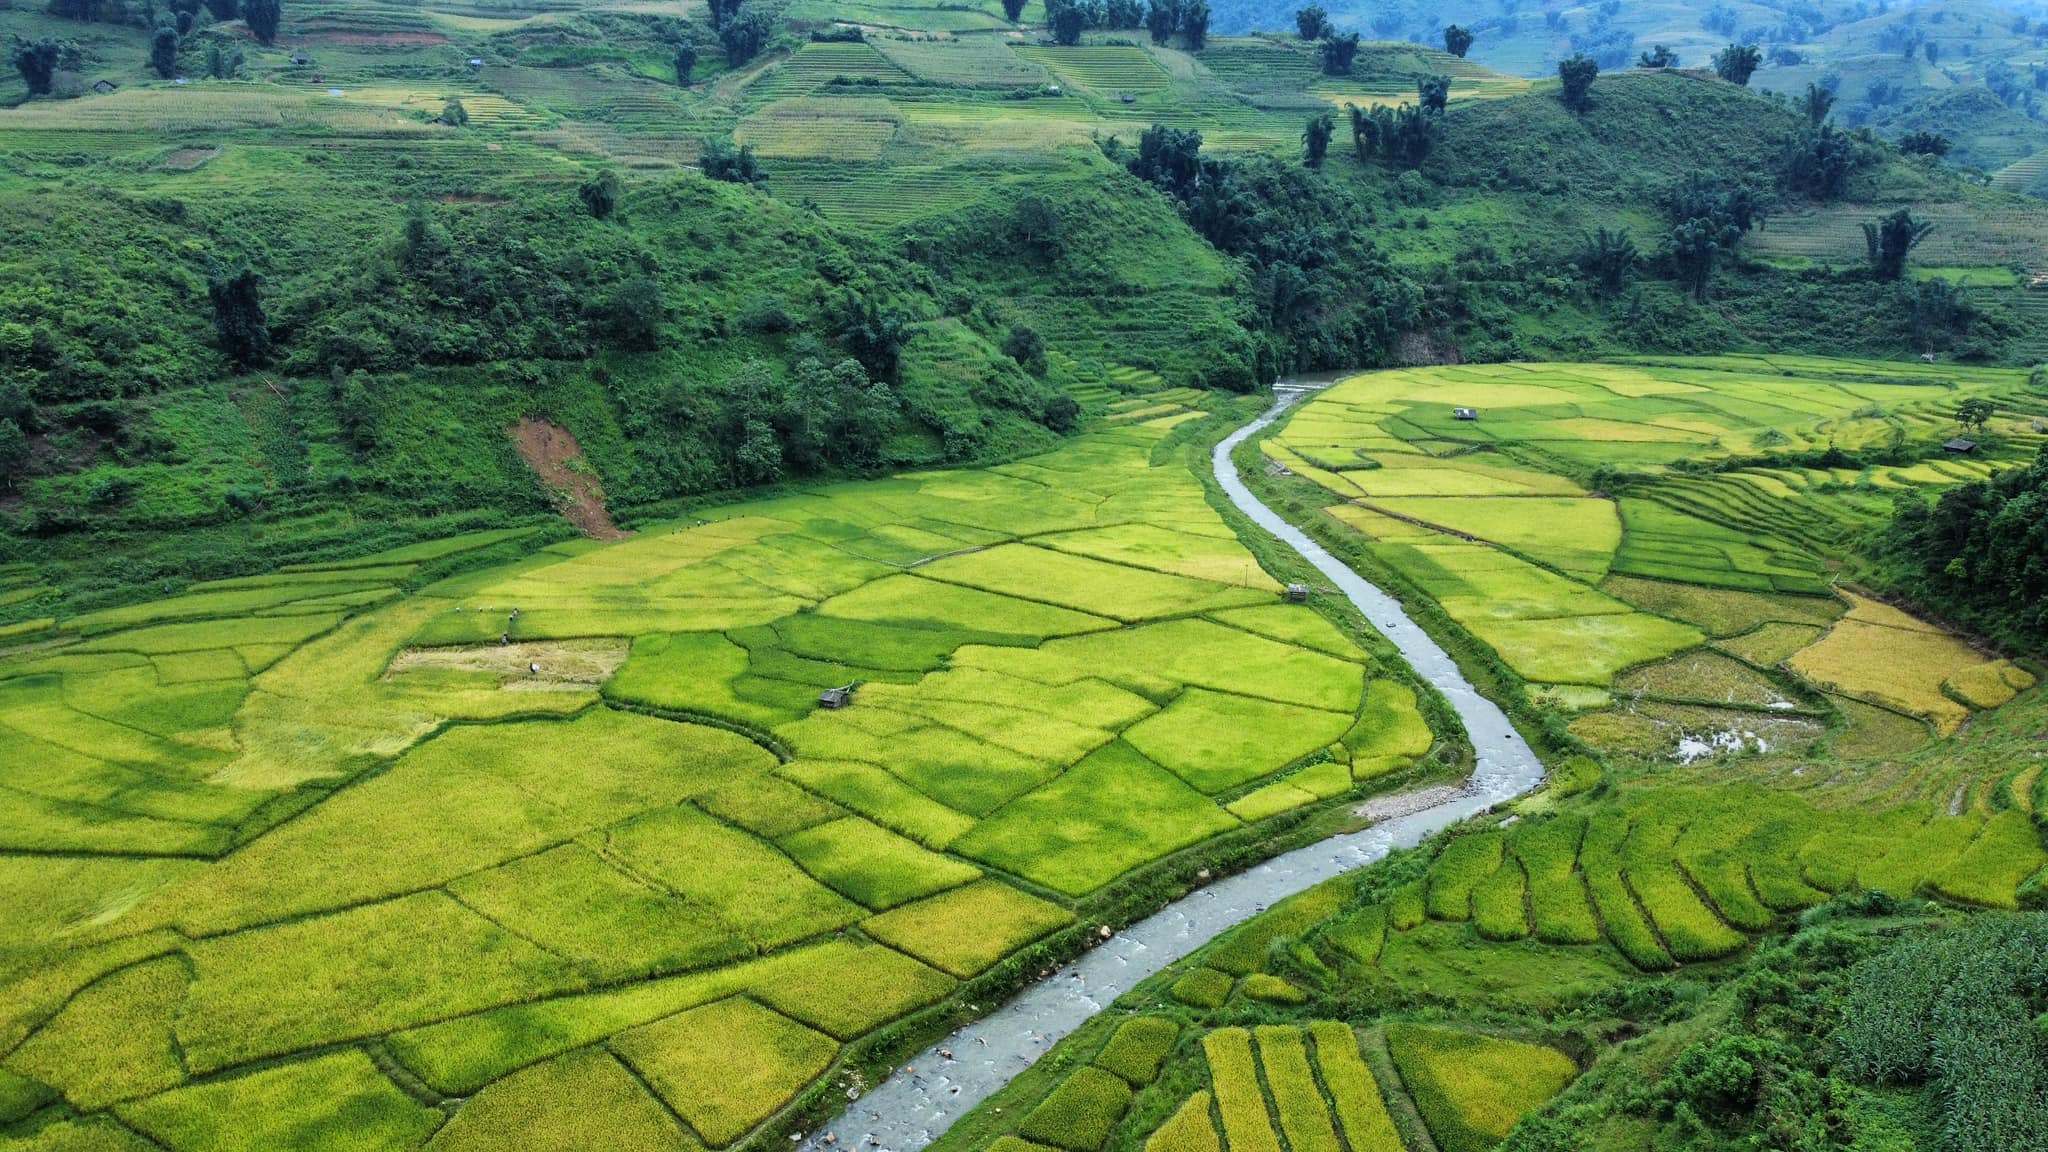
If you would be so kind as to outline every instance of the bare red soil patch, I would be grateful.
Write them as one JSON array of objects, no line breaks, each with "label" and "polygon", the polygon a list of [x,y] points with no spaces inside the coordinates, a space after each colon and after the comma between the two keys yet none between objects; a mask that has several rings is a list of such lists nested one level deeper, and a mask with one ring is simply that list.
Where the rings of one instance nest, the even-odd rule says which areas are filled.
[{"label": "bare red soil patch", "polygon": [[584,461],[580,445],[565,428],[528,417],[508,429],[520,455],[541,480],[563,514],[587,536],[605,540],[623,539],[627,534],[616,527],[607,510],[601,485]]}]

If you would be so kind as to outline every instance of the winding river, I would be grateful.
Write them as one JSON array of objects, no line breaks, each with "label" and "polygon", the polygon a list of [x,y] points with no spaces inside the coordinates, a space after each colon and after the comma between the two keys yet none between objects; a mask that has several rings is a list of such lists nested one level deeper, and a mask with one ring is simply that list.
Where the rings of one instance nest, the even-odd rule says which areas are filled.
[{"label": "winding river", "polygon": [[803,1152],[826,1152],[828,1134],[835,1149],[914,1152],[932,1143],[956,1119],[1000,1089],[1050,1048],[1143,979],[1278,901],[1345,872],[1357,869],[1538,785],[1543,767],[1497,705],[1481,696],[1441,648],[1404,614],[1397,601],[1366,581],[1256,499],[1240,478],[1230,458],[1232,450],[1282,415],[1316,387],[1282,382],[1269,410],[1216,445],[1211,466],[1230,500],[1257,524],[1303,556],[1396,646],[1414,669],[1442,692],[1461,717],[1476,751],[1477,768],[1466,786],[1362,831],[1341,835],[1285,854],[1196,891],[1121,932],[979,1021],[959,1029],[852,1104],[839,1120],[807,1138]]}]

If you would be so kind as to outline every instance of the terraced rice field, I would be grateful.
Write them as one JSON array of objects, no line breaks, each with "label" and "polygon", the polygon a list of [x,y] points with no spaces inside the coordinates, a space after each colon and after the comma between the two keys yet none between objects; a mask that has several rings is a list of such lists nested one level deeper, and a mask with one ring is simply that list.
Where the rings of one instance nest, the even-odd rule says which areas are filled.
[{"label": "terraced rice field", "polygon": [[1074,47],[1022,46],[1012,49],[1019,57],[1047,69],[1067,83],[1105,94],[1127,93],[1138,96],[1168,87],[1170,77],[1145,49],[1133,46],[1083,45]]},{"label": "terraced rice field", "polygon": [[[2031,455],[2042,438],[2030,428],[2039,404],[2016,373],[1942,366],[1861,364],[1788,357],[1727,357],[1597,365],[1492,365],[1370,373],[1323,391],[1262,446],[1272,466],[1310,480],[1340,500],[1326,514],[1367,541],[1374,560],[1431,599],[1547,701],[1584,712],[1624,703],[1573,722],[1579,736],[1614,752],[1686,756],[1797,745],[1819,737],[1831,708],[1819,695],[1796,693],[1771,679],[1789,670],[1807,685],[1952,730],[1990,701],[2010,699],[2025,675],[1916,620],[1864,621],[1880,607],[1832,594],[1829,571],[1860,536],[1887,521],[1896,495],[1980,480]],[[1991,458],[1953,458],[1938,445],[1958,433],[1953,406],[1969,395],[1993,399],[2008,446]],[[1892,448],[1916,448],[1917,462],[1824,470],[1810,463],[1826,449]],[[1725,656],[1698,655],[1711,639]]]},{"label": "terraced rice field", "polygon": [[[2048,229],[2037,211],[2017,204],[2003,209],[1981,208],[1963,211],[1933,203],[1915,206],[1915,216],[1937,224],[1915,255],[1930,264],[1959,266],[2021,264],[2034,273],[2048,272]],[[1760,230],[1744,243],[1758,253],[1802,257],[1822,263],[1855,264],[1863,258],[1860,224],[1871,214],[1867,209],[1823,208],[1804,213],[1773,217],[1768,229]]]},{"label": "terraced rice field", "polygon": [[[35,624],[0,655],[0,754],[19,771],[0,798],[0,886],[10,893],[0,1008],[10,1098],[63,1101],[81,1115],[70,1126],[200,1149],[223,1114],[246,1118],[251,1148],[344,1129],[357,1147],[494,1148],[545,1137],[663,1148],[727,1147],[814,1088],[874,1030],[968,989],[1006,957],[1074,924],[1076,901],[1178,850],[1368,782],[1430,748],[1414,697],[1323,616],[1284,599],[1180,466],[1149,463],[1166,425],[1131,419],[1049,455],[983,471],[925,473],[737,505],[603,546],[581,541],[521,554],[523,532],[481,533],[333,565],[198,585],[173,598]],[[1158,1066],[1173,1038],[1155,1028],[1118,1042],[1032,1133],[1075,1152]],[[496,562],[429,583],[422,567],[481,554]],[[820,708],[822,691],[852,686],[850,707]]]}]

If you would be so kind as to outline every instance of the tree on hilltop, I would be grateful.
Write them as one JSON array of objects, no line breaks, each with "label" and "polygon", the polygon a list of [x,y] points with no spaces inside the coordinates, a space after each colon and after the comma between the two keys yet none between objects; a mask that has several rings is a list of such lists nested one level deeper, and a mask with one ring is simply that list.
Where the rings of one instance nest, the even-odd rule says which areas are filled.
[{"label": "tree on hilltop", "polygon": [[1560,97],[1566,109],[1576,113],[1582,113],[1591,109],[1590,89],[1600,71],[1598,63],[1580,52],[1558,63],[1558,71],[1562,85]]},{"label": "tree on hilltop", "polygon": [[241,14],[252,35],[263,45],[270,46],[274,41],[281,22],[281,0],[241,0]]},{"label": "tree on hilltop", "polygon": [[1087,25],[1087,16],[1078,3],[1067,1],[1049,5],[1048,9],[1054,41],[1061,46],[1077,46]]},{"label": "tree on hilltop", "polygon": [[1316,41],[1322,39],[1332,31],[1327,11],[1319,5],[1311,5],[1298,10],[1294,14],[1299,38],[1305,41]]},{"label": "tree on hilltop", "polygon": [[1211,10],[1207,0],[1191,0],[1182,7],[1181,31],[1185,34],[1189,52],[1200,52],[1206,45],[1206,39],[1211,21]]},{"label": "tree on hilltop", "polygon": [[1746,87],[1754,73],[1762,62],[1762,51],[1754,44],[1729,44],[1715,56],[1713,63],[1714,70],[1722,79],[1738,86]]},{"label": "tree on hilltop", "polygon": [[677,44],[673,59],[673,66],[678,86],[686,87],[690,86],[698,55],[695,44],[687,41]]},{"label": "tree on hilltop", "polygon": [[1444,29],[1443,36],[1446,51],[1457,57],[1465,58],[1476,38],[1472,31],[1456,24],[1451,24]]},{"label": "tree on hilltop", "polygon": [[1179,25],[1181,16],[1177,0],[1149,0],[1145,24],[1153,42],[1157,45],[1166,45]]},{"label": "tree on hilltop", "polygon": [[1342,35],[1332,34],[1321,41],[1322,70],[1327,75],[1338,76],[1350,74],[1360,42],[1360,35],[1354,32]]},{"label": "tree on hilltop", "polygon": [[1662,70],[1676,67],[1679,61],[1677,53],[1665,44],[1655,44],[1652,51],[1643,53],[1639,57],[1638,66],[1643,69]]}]

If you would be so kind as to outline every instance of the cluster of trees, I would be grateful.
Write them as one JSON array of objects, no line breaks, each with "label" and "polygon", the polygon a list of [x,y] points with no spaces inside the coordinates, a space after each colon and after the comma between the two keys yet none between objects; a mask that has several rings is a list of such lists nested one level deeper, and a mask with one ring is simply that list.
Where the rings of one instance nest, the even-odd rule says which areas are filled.
[{"label": "cluster of trees", "polygon": [[2033,913],[1930,914],[1930,905],[1869,890],[1803,913],[1796,933],[1762,943],[1754,955],[1710,990],[1684,981],[1630,981],[1607,988],[1573,1010],[1591,1021],[1629,1019],[1623,1034],[1670,1024],[1670,1046],[1623,1046],[1548,1106],[1525,1118],[1499,1147],[1501,1152],[1577,1152],[1627,1130],[1641,1147],[1692,1152],[1752,1152],[1759,1149],[1843,1152],[1888,1145],[1975,1152],[2048,1146],[2048,1088],[2036,1019],[2044,1008],[2048,917]]},{"label": "cluster of trees", "polygon": [[1745,88],[1762,61],[1762,53],[1756,45],[1730,43],[1714,57],[1713,66],[1716,73],[1722,80]]},{"label": "cluster of trees", "polygon": [[[218,22],[241,16],[254,36],[266,46],[273,42],[281,21],[281,0],[204,0],[172,0],[169,7],[155,11],[148,56],[150,68],[166,80],[178,74],[179,57],[198,24],[198,15],[203,8]],[[69,41],[46,37],[31,41],[16,41],[9,56],[31,96],[52,94],[58,72],[76,70],[82,63],[77,47]],[[208,78],[233,79],[245,64],[245,55],[239,47],[209,44],[204,63]],[[51,0],[50,13],[78,20],[98,20],[106,11],[94,0]]]},{"label": "cluster of trees", "polygon": [[[773,16],[762,8],[745,0],[710,0],[708,12],[713,30],[724,50],[728,67],[736,68],[743,66],[760,53],[775,36],[776,26]],[[680,68],[680,49],[678,74],[687,84],[687,69]],[[692,46],[689,64],[694,68],[695,56]]]},{"label": "cluster of trees", "polygon": [[1198,52],[1204,49],[1212,20],[1212,10],[1207,0],[1147,0],[1144,24],[1153,42],[1159,45],[1169,44],[1177,33],[1181,35],[1188,50]]},{"label": "cluster of trees", "polygon": [[1869,264],[1877,278],[1886,281],[1898,281],[1903,278],[1909,253],[1934,229],[1934,223],[1916,219],[1909,208],[1901,208],[1877,222],[1862,224]]},{"label": "cluster of trees", "polygon": [[1746,185],[1719,181],[1702,172],[1694,172],[1676,187],[1670,197],[1669,212],[1672,222],[1669,256],[1680,281],[1701,304],[1710,299],[1713,275],[1723,255],[1731,253],[1739,240],[1762,221],[1766,209],[1761,195]]},{"label": "cluster of trees", "polygon": [[2037,652],[2048,650],[2048,449],[2027,467],[2004,470],[1986,481],[1952,487],[1931,505],[1914,495],[1901,496],[1892,521],[1875,545],[1885,580],[1911,599],[2000,641]]},{"label": "cluster of trees", "polygon": [[[1106,150],[1132,173],[1175,201],[1187,222],[1214,247],[1242,261],[1253,281],[1253,297],[1264,339],[1254,353],[1253,375],[1260,380],[1291,370],[1387,363],[1401,334],[1413,328],[1421,318],[1422,292],[1395,272],[1370,239],[1373,217],[1343,189],[1307,170],[1262,155],[1230,160],[1202,157],[1200,133],[1156,125],[1145,131],[1134,154],[1115,143]],[[1252,378],[1219,382],[1249,388]]]},{"label": "cluster of trees", "polygon": [[762,186],[767,184],[767,176],[750,145],[741,145],[736,148],[729,138],[713,136],[704,138],[700,147],[699,170],[709,178],[725,182]]},{"label": "cluster of trees", "polygon": [[[1142,0],[1052,0],[1046,7],[1047,22],[1057,42],[1064,45],[1077,44],[1084,31],[1091,29],[1134,30],[1142,26],[1147,15]],[[1024,0],[1004,0],[1005,15],[1015,23],[1021,16]]]},{"label": "cluster of trees", "polygon": [[1382,104],[1367,110],[1355,105],[1348,106],[1354,149],[1362,164],[1379,162],[1397,170],[1418,169],[1434,149],[1442,134],[1442,117],[1448,102],[1449,77],[1438,75],[1418,78],[1418,103],[1393,108]]},{"label": "cluster of trees", "polygon": [[751,361],[721,383],[713,395],[715,410],[707,415],[713,443],[718,446],[728,482],[742,487],[779,481],[790,475],[813,475],[835,468],[866,471],[880,463],[883,448],[902,422],[903,408],[899,394],[885,382],[872,379],[862,363],[849,357],[832,363],[812,340],[784,374],[760,359]]}]

